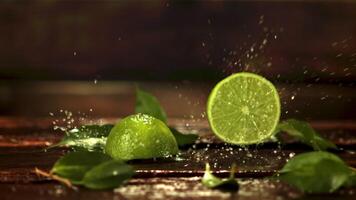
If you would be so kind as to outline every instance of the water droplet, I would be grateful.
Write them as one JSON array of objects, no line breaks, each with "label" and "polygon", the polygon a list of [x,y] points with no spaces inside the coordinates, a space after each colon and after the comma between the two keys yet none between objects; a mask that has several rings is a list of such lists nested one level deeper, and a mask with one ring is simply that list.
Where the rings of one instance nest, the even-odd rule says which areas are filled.
[{"label": "water droplet", "polygon": [[268,44],[267,43],[267,39],[264,39],[262,43],[264,45]]}]

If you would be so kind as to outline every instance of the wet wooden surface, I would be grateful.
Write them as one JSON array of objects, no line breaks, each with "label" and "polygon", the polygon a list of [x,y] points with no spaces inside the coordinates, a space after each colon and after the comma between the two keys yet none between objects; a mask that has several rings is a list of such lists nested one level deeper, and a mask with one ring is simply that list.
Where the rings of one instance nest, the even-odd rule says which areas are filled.
[{"label": "wet wooden surface", "polygon": [[[28,86],[26,91],[20,90],[22,86],[12,91],[12,97],[17,96],[22,98],[16,99],[10,98],[12,103],[18,106],[26,106],[26,112],[18,111],[18,107],[14,107],[9,114],[0,116],[0,199],[321,199],[356,199],[356,188],[342,189],[335,194],[306,196],[297,190],[281,182],[274,181],[267,178],[272,175],[286,163],[288,159],[299,153],[309,151],[308,147],[298,143],[289,138],[285,138],[286,144],[270,143],[252,146],[247,148],[225,144],[213,136],[203,113],[204,102],[209,86],[199,87],[180,86],[172,91],[172,86],[145,85],[146,89],[155,92],[167,110],[170,117],[169,124],[185,132],[193,132],[200,136],[196,144],[182,150],[180,155],[173,159],[136,161],[130,163],[135,167],[137,175],[124,186],[113,191],[94,191],[83,188],[72,190],[58,183],[36,175],[33,171],[35,167],[45,170],[49,170],[57,159],[69,150],[64,148],[45,150],[47,146],[59,141],[63,135],[61,131],[53,129],[54,125],[67,126],[67,122],[62,121],[69,115],[65,110],[69,110],[77,105],[76,109],[72,109],[70,119],[74,119],[74,125],[93,123],[113,123],[133,110],[133,98],[132,86],[127,83],[93,89],[89,86],[74,84],[74,90],[65,91],[66,85],[61,85],[57,91],[48,90],[50,84],[33,91],[33,86]],[[290,101],[290,94],[295,94],[295,87],[278,86],[285,89],[281,94],[282,102],[286,101],[284,109],[293,113],[303,104],[310,104],[310,106],[297,112],[297,116],[305,114],[313,126],[325,137],[331,140],[339,146],[341,150],[334,151],[351,166],[356,167],[356,119],[353,112],[356,92],[354,88],[321,87],[316,86],[297,93],[294,101]],[[230,167],[233,162],[237,164],[238,168],[237,177],[240,181],[241,187],[237,193],[229,193],[208,189],[201,185],[200,180],[204,171],[204,165],[207,161],[211,164],[215,173],[223,177],[227,176]],[[105,116],[105,110],[112,109],[117,106],[117,102],[109,104],[114,98],[121,102],[118,113],[111,112]],[[327,100],[321,98],[320,94],[328,94]],[[284,118],[294,116],[290,113],[284,113]],[[336,93],[346,98],[337,98]],[[118,89],[115,93],[111,94],[114,88]],[[84,104],[90,104],[87,108],[83,108]],[[322,106],[330,108],[322,111]],[[44,112],[53,114],[44,116]],[[82,102],[86,97],[89,102]],[[32,110],[32,116],[27,112]],[[341,111],[340,105],[344,106]]]}]

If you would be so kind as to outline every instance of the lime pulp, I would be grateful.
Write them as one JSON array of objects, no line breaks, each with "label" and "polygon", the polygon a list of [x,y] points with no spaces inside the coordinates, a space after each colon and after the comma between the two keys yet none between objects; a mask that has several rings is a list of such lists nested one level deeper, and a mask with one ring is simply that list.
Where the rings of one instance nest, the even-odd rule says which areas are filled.
[{"label": "lime pulp", "polygon": [[207,114],[209,122],[213,132],[221,139],[226,142],[235,144],[244,145],[258,143],[262,142],[272,136],[280,118],[280,101],[278,93],[273,84],[263,77],[253,73],[241,72],[232,75],[219,82],[212,91],[209,97],[207,105]]}]

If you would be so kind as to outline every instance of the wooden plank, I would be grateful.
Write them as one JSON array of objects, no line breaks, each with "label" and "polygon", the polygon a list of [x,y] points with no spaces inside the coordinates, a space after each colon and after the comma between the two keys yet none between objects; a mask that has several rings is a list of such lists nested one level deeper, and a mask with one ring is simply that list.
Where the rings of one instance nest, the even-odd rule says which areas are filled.
[{"label": "wooden plank", "polygon": [[[206,144],[184,150],[183,149],[178,157],[164,159],[133,161],[130,162],[135,168],[138,177],[180,177],[203,176],[205,163],[211,163],[214,172],[222,176],[227,176],[231,166],[234,162],[238,166],[237,177],[264,177],[273,175],[292,157],[307,150],[302,147],[298,149],[295,145],[292,149],[274,146],[267,147],[244,148],[228,145],[214,145]],[[68,149],[62,148],[45,151],[42,147],[0,147],[0,182],[28,182],[42,180],[43,178],[34,174],[35,167],[49,171],[57,159],[68,151]],[[356,167],[355,151],[345,150],[343,151],[335,152],[350,165]]]},{"label": "wooden plank", "polygon": [[[33,118],[31,117],[49,117],[50,112],[55,113],[53,119],[63,118],[64,114],[59,110],[67,110],[73,113],[73,117],[79,118],[84,116],[84,118],[91,117],[97,118],[118,117],[124,117],[134,112],[135,92],[135,83],[131,82],[109,81],[102,81],[97,84],[90,82],[77,82],[56,81],[52,82],[31,82],[9,83],[0,87],[0,95],[3,99],[0,103],[0,112],[9,116]],[[324,84],[276,84],[278,90],[280,94],[282,106],[282,119],[291,118],[297,118],[311,120],[352,120],[356,119],[356,107],[353,105],[356,100],[356,86]],[[138,84],[150,92],[157,96],[170,118],[187,119],[193,119],[197,122],[206,120],[205,116],[207,96],[214,85],[210,83],[170,82],[161,83],[153,82],[151,83],[143,82]]]},{"label": "wooden plank", "polygon": [[356,199],[356,189],[340,189],[337,193],[324,195],[303,196],[302,193],[283,183],[265,179],[239,179],[240,187],[239,191],[235,193],[231,193],[208,189],[203,186],[200,182],[200,177],[192,177],[190,178],[157,178],[133,179],[124,186],[113,191],[109,190],[99,191],[94,191],[83,188],[78,188],[78,190],[73,190],[52,182],[44,181],[34,184],[0,184],[0,192],[2,199],[6,200],[29,199],[47,200],[48,199],[84,199],[88,200],[95,199],[115,199],[119,200],[124,199],[130,200],[153,199],[164,199],[168,200],[183,199],[195,199],[193,200],[210,199],[250,200],[257,199],[269,200],[282,199],[317,199],[321,198],[327,200],[341,199],[346,200]]}]

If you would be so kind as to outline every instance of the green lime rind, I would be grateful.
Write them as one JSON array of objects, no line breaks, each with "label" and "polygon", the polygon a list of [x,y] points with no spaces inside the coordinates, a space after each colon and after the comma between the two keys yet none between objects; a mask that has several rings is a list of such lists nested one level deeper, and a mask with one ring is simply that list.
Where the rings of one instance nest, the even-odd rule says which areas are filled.
[{"label": "green lime rind", "polygon": [[262,142],[274,135],[274,131],[279,121],[280,115],[280,101],[278,93],[274,85],[263,77],[252,73],[244,72],[231,75],[219,82],[214,88],[209,96],[207,106],[207,114],[209,123],[215,135],[224,141],[229,143],[241,145],[257,144]]},{"label": "green lime rind", "polygon": [[178,145],[172,133],[165,123],[160,120],[145,114],[136,114],[127,117],[118,122],[113,128],[109,134],[105,148],[105,152],[113,158],[123,160],[145,159],[165,157],[177,154],[178,152]]}]

